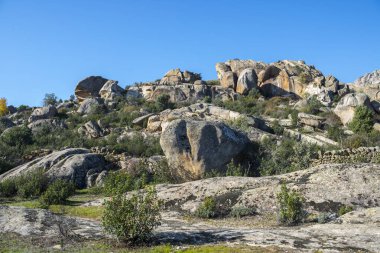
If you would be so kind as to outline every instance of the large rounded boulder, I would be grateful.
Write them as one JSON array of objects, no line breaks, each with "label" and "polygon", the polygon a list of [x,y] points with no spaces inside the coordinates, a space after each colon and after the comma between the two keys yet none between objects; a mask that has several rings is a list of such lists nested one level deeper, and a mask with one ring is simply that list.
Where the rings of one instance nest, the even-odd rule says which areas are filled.
[{"label": "large rounded boulder", "polygon": [[95,181],[97,176],[105,169],[105,160],[101,155],[95,154],[86,149],[75,148],[65,149],[66,150],[57,151],[19,166],[10,170],[5,173],[0,175],[0,182],[9,179],[35,172],[42,169],[49,179],[50,181],[54,181],[58,179],[71,180],[78,188],[82,188],[93,185],[92,184],[91,180]]},{"label": "large rounded boulder", "polygon": [[371,105],[370,100],[366,94],[362,93],[352,93],[345,95],[338,103],[335,109],[334,108],[334,113],[340,118],[341,122],[345,125],[351,122],[355,114],[355,109],[359,106],[365,106],[372,110],[372,106]]},{"label": "large rounded boulder", "polygon": [[236,91],[238,93],[244,95],[248,94],[249,91],[254,88],[257,88],[257,82],[258,78],[254,69],[250,68],[247,68],[241,72],[237,82]]},{"label": "large rounded boulder", "polygon": [[91,76],[84,79],[78,83],[75,90],[75,94],[77,98],[80,103],[86,99],[86,98],[99,97],[99,93],[102,88],[106,83],[109,80],[99,76]]},{"label": "large rounded boulder", "polygon": [[161,146],[168,160],[169,165],[172,169],[173,175],[181,180],[194,180],[202,178],[206,174],[212,172],[217,172],[223,170],[228,163],[234,158],[238,157],[242,153],[249,143],[248,139],[245,135],[233,130],[223,123],[214,122],[178,119],[169,123],[162,133],[160,141]]}]

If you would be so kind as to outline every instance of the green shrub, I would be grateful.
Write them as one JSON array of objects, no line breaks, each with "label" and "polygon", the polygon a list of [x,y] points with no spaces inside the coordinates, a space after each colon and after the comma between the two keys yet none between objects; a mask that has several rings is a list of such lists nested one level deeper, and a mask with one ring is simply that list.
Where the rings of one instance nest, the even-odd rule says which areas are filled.
[{"label": "green shrub", "polygon": [[248,171],[244,171],[244,170],[240,164],[236,165],[235,164],[233,160],[227,165],[226,176],[248,176]]},{"label": "green shrub", "polygon": [[174,104],[170,102],[170,95],[166,94],[163,94],[158,96],[155,103],[156,107],[156,110],[159,112],[164,111],[162,110],[170,109],[174,108]]},{"label": "green shrub", "polygon": [[311,97],[310,97],[307,102],[307,105],[303,111],[306,113],[313,114],[318,114],[320,108],[324,106],[320,102],[315,95]]},{"label": "green shrub", "polygon": [[293,110],[290,114],[291,115],[291,119],[292,127],[296,127],[298,123],[298,112],[297,110]]},{"label": "green shrub", "polygon": [[0,197],[12,197],[16,195],[17,193],[17,188],[15,180],[11,180],[9,179],[2,182],[0,182]]},{"label": "green shrub", "polygon": [[105,179],[103,188],[105,194],[110,195],[123,194],[131,190],[133,190],[133,182],[134,182],[129,174],[125,172],[118,171],[116,172],[109,173]]},{"label": "green shrub", "polygon": [[349,123],[349,127],[353,132],[358,133],[362,132],[363,133],[367,133],[372,131],[374,123],[373,117],[373,113],[370,109],[365,106],[358,106],[355,110],[355,112],[353,120]]},{"label": "green shrub", "polygon": [[337,126],[329,126],[327,130],[327,137],[337,142],[342,142],[345,137],[344,131],[341,127]]},{"label": "green shrub", "polygon": [[263,141],[260,145],[259,151],[259,155],[260,163],[258,169],[261,175],[276,175],[304,169],[308,168],[312,159],[316,159],[318,156],[318,151],[320,147],[313,145],[309,145],[301,143],[289,138],[284,138],[279,144],[277,141],[268,139]]},{"label": "green shrub", "polygon": [[272,124],[272,126],[271,126],[273,130],[276,135],[282,135],[284,131],[284,127],[283,127],[280,125],[278,120],[275,120]]},{"label": "green shrub", "polygon": [[341,206],[338,212],[338,215],[341,216],[352,211],[353,211],[353,207],[344,205],[342,206]]},{"label": "green shrub", "polygon": [[236,206],[232,208],[230,212],[230,216],[236,218],[240,218],[246,216],[250,216],[255,214],[255,210],[252,208],[250,208],[242,206]]},{"label": "green shrub", "polygon": [[295,225],[300,223],[303,219],[304,215],[303,206],[303,199],[297,192],[291,191],[287,188],[286,184],[281,184],[281,191],[277,195],[277,199],[279,203],[279,220],[281,224],[291,225]]},{"label": "green shrub", "polygon": [[105,202],[105,209],[102,218],[102,224],[107,232],[115,236],[119,239],[129,244],[138,244],[147,242],[151,237],[153,229],[160,225],[160,209],[161,203],[158,199],[154,188],[148,188],[146,194],[135,194],[128,198],[121,194],[116,195],[110,200]]},{"label": "green shrub", "polygon": [[17,191],[17,195],[22,198],[32,198],[41,196],[46,190],[48,186],[48,179],[44,173],[42,169],[35,172],[31,172],[21,176],[15,179],[16,183]]},{"label": "green shrub", "polygon": [[67,199],[69,197],[75,193],[75,185],[71,182],[64,180],[59,179],[50,184],[46,191],[42,194],[39,200],[43,205],[47,205],[48,206],[54,204],[63,204]]},{"label": "green shrub", "polygon": [[45,96],[43,100],[43,106],[54,105],[56,105],[58,101],[58,100],[57,96],[53,93],[48,93],[50,94],[45,94]]},{"label": "green shrub", "polygon": [[202,203],[201,203],[197,209],[194,214],[196,217],[203,218],[213,218],[217,216],[217,204],[214,198],[212,197],[206,197]]},{"label": "green shrub", "polygon": [[11,146],[19,147],[33,143],[32,142],[32,133],[30,129],[25,126],[21,126],[23,127],[15,127],[11,128],[4,132],[1,136],[1,140],[8,145]]}]

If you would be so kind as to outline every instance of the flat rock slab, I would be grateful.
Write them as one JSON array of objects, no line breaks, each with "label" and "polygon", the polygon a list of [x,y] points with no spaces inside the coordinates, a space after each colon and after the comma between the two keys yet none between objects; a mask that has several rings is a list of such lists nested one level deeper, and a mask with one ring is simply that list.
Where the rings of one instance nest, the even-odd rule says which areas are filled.
[{"label": "flat rock slab", "polygon": [[[341,217],[342,223],[338,224],[320,224],[289,227],[256,228],[212,225],[206,222],[200,221],[192,222],[185,220],[177,212],[169,212],[163,213],[162,225],[157,228],[155,232],[154,243],[169,243],[173,245],[197,245],[223,243],[257,246],[277,246],[286,249],[295,249],[299,252],[311,252],[311,250],[321,250],[325,252],[338,252],[361,251],[380,252],[380,225],[379,221],[380,207],[349,213]],[[102,230],[100,222],[79,218],[68,217],[57,215],[45,210],[16,207],[0,206],[0,233],[16,233],[23,236],[45,238],[55,238],[62,235],[62,231],[72,237],[78,237],[88,239],[100,239],[108,237]],[[354,216],[354,223],[350,222]]]}]

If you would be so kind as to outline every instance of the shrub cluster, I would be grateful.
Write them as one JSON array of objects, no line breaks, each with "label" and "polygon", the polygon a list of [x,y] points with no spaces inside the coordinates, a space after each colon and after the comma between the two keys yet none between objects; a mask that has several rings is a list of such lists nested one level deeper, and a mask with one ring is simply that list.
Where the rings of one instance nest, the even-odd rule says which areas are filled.
[{"label": "shrub cluster", "polygon": [[147,189],[146,194],[134,194],[129,198],[122,194],[118,194],[105,203],[105,209],[102,218],[102,224],[107,232],[117,237],[117,239],[133,245],[135,244],[146,243],[151,237],[153,229],[160,225],[161,218],[160,213],[161,202],[158,199],[155,191],[153,187]]},{"label": "shrub cluster", "polygon": [[75,192],[75,185],[71,182],[64,180],[59,179],[50,184],[46,191],[42,194],[39,200],[40,202],[43,206],[47,206],[55,204],[62,204],[66,201],[68,197],[72,196]]},{"label": "shrub cluster", "polygon": [[281,187],[281,191],[277,195],[277,199],[279,203],[279,220],[281,224],[290,225],[294,225],[298,224],[303,221],[304,215],[303,204],[304,200],[299,194],[294,191],[290,191],[284,182]]}]

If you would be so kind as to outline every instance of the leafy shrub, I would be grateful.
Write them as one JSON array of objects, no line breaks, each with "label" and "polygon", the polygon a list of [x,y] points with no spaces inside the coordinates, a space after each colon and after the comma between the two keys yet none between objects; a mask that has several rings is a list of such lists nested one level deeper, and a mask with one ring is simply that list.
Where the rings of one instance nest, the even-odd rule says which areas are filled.
[{"label": "leafy shrub", "polygon": [[0,197],[12,197],[16,195],[17,193],[17,188],[15,180],[11,180],[9,179],[2,182],[0,182]]},{"label": "leafy shrub", "polygon": [[240,164],[235,165],[234,161],[233,160],[227,165],[226,176],[246,176],[248,175],[248,171],[244,171],[244,170]]},{"label": "leafy shrub", "polygon": [[41,203],[48,206],[54,204],[63,204],[67,199],[69,197],[75,193],[75,185],[71,182],[67,182],[69,181],[59,179],[52,183],[42,195],[41,194],[40,201]]},{"label": "leafy shrub", "polygon": [[163,94],[158,96],[155,103],[156,105],[156,110],[159,112],[170,108],[171,110],[174,106],[174,104],[170,102],[170,95],[166,94]]},{"label": "leafy shrub", "polygon": [[231,127],[239,131],[247,132],[251,127],[248,122],[248,119],[245,117],[239,117],[239,118],[232,120],[227,121],[226,123]]},{"label": "leafy shrub", "polygon": [[312,114],[316,114],[318,113],[320,108],[324,106],[320,102],[315,95],[311,97],[310,97],[307,102],[307,106],[305,107],[303,111],[306,113]]},{"label": "leafy shrub", "polygon": [[115,172],[109,173],[105,179],[104,184],[104,192],[108,195],[124,194],[125,193],[131,190],[133,190],[133,181],[131,177],[128,173],[124,172],[117,172],[119,171]]},{"label": "leafy shrub", "polygon": [[259,155],[260,163],[258,169],[261,175],[276,175],[304,169],[308,168],[311,160],[318,157],[318,150],[321,148],[315,145],[310,145],[304,144],[288,138],[284,138],[279,144],[274,140],[267,139],[262,142],[259,151]]},{"label": "leafy shrub", "polygon": [[276,135],[282,135],[284,131],[284,127],[283,127],[280,125],[278,120],[275,120],[272,124],[272,126],[271,126],[273,130]]},{"label": "leafy shrub", "polygon": [[337,126],[329,126],[327,130],[327,137],[333,140],[338,142],[342,142],[345,137],[344,131],[341,127]]},{"label": "leafy shrub", "polygon": [[341,206],[338,212],[338,215],[341,216],[352,211],[353,211],[353,207],[344,205],[342,206]]},{"label": "leafy shrub", "polygon": [[254,209],[242,206],[235,206],[231,209],[230,214],[230,216],[237,218],[240,218],[245,216],[249,216],[255,214],[255,210]]},{"label": "leafy shrub", "polygon": [[358,106],[355,110],[355,112],[353,120],[349,123],[349,128],[356,133],[361,133],[359,132],[367,133],[371,131],[372,131],[374,123],[373,118],[373,113],[371,110],[364,106]]},{"label": "leafy shrub", "polygon": [[19,197],[26,198],[32,198],[41,196],[46,190],[48,186],[48,179],[45,174],[43,170],[39,170],[35,172],[31,172],[21,176],[15,179],[16,183],[17,190],[17,194]]},{"label": "leafy shrub", "polygon": [[206,197],[203,201],[199,206],[195,212],[194,215],[200,218],[213,218],[217,216],[217,205],[216,200],[212,197]]},{"label": "leafy shrub", "polygon": [[293,110],[290,115],[291,115],[291,119],[292,127],[296,127],[298,123],[298,112],[297,110]]},{"label": "leafy shrub", "polygon": [[160,211],[161,202],[157,198],[154,188],[148,188],[146,194],[135,194],[128,198],[121,194],[116,195],[110,200],[105,202],[105,209],[102,218],[102,224],[107,232],[116,236],[120,240],[124,241],[130,244],[137,244],[146,242],[151,236],[153,229],[159,225],[161,220]]},{"label": "leafy shrub", "polygon": [[205,82],[208,84],[206,85],[210,85],[213,86],[211,85],[218,86],[220,85],[220,81],[218,80],[209,80]]},{"label": "leafy shrub", "polygon": [[30,129],[25,126],[20,126],[22,127],[13,127],[4,132],[1,137],[1,140],[5,143],[10,146],[19,147],[33,143],[32,142],[32,133]]},{"label": "leafy shrub", "polygon": [[282,183],[281,190],[277,195],[277,199],[279,203],[279,219],[280,223],[288,225],[295,225],[301,222],[302,222],[304,216],[303,205],[303,198],[297,193],[293,191],[289,191],[289,190],[286,185],[287,184],[283,184]]}]

